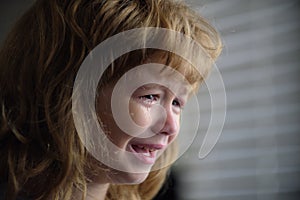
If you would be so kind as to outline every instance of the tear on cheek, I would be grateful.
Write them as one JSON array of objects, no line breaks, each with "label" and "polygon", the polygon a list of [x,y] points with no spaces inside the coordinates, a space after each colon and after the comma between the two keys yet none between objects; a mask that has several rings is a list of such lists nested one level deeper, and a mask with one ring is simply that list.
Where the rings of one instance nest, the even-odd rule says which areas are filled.
[{"label": "tear on cheek", "polygon": [[143,127],[147,127],[151,125],[151,121],[150,109],[148,109],[141,105],[139,105],[136,103],[131,103],[129,109],[130,115],[132,119],[136,124],[137,125]]}]

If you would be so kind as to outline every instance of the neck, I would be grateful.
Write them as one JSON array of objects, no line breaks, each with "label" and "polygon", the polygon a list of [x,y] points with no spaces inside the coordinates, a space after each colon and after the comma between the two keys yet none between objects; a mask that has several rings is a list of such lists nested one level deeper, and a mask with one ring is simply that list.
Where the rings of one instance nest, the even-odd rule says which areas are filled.
[{"label": "neck", "polygon": [[[87,186],[87,191],[86,200],[105,200],[106,195],[109,185],[108,183],[88,183]],[[82,196],[82,191],[77,190],[74,195],[75,198],[72,199],[76,200],[74,199],[80,199]]]},{"label": "neck", "polygon": [[104,200],[108,189],[109,185],[108,183],[103,184],[95,183],[89,183],[87,187],[87,196],[86,200]]}]

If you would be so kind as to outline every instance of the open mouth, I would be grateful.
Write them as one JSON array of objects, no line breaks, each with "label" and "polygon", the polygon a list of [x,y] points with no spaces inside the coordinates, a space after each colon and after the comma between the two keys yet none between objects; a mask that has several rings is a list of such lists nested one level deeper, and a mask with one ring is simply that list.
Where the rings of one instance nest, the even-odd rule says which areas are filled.
[{"label": "open mouth", "polygon": [[154,153],[152,152],[156,151],[156,149],[150,148],[146,146],[140,145],[132,145],[132,149],[133,148],[135,152],[143,154],[145,156],[151,157]]},{"label": "open mouth", "polygon": [[144,144],[131,144],[130,147],[130,151],[140,160],[146,164],[154,164],[156,159],[158,150],[160,150],[163,148],[162,145],[158,145]]}]

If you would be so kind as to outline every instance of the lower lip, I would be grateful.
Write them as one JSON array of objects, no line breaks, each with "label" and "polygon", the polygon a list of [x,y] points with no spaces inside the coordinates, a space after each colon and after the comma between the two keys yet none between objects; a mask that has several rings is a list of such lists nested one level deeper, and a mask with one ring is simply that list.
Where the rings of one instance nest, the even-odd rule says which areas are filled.
[{"label": "lower lip", "polygon": [[150,156],[146,156],[142,154],[144,153],[139,153],[135,151],[131,145],[130,146],[130,152],[132,152],[135,157],[136,157],[145,164],[154,164],[156,159],[156,155],[157,151],[150,152]]}]

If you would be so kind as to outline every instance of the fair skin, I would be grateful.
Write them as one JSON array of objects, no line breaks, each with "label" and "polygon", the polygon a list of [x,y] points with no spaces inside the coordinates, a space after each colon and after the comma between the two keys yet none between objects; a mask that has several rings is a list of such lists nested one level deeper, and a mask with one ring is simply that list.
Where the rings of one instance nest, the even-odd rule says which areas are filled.
[{"label": "fair skin", "polygon": [[[157,159],[163,152],[174,140],[179,133],[180,125],[180,116],[182,108],[186,103],[190,90],[187,84],[169,75],[160,75],[158,78],[156,73],[150,68],[144,68],[142,73],[147,75],[146,79],[149,79],[151,83],[146,84],[139,87],[131,94],[121,94],[117,93],[118,106],[126,107],[127,105],[132,120],[137,126],[142,127],[143,131],[135,136],[134,133],[125,133],[116,123],[112,114],[111,105],[111,101],[114,87],[108,86],[101,89],[98,98],[101,103],[98,107],[97,111],[101,120],[108,137],[120,150],[113,159],[121,160],[120,165],[125,168],[132,169],[131,160],[126,160],[128,152],[133,155],[135,166],[139,165],[145,167],[146,172],[142,173],[131,173],[115,169],[108,167],[111,173],[105,172],[101,173],[97,177],[93,177],[93,183],[88,185],[88,192],[87,199],[103,199],[110,183],[119,184],[137,184],[143,182],[147,177],[152,167]],[[137,74],[133,74],[134,79],[130,79],[130,74],[126,77],[129,84],[120,84],[125,87],[131,84],[133,80],[136,80]],[[161,82],[162,78],[164,83],[168,83],[171,88],[168,85],[156,84],[156,82]],[[140,78],[145,79],[141,74]],[[122,91],[127,88],[121,88]]]}]

